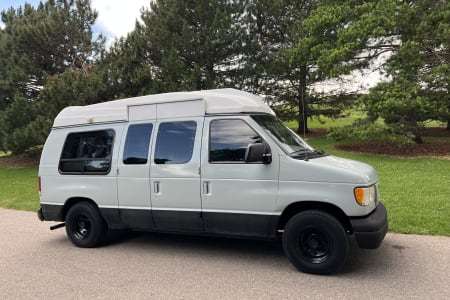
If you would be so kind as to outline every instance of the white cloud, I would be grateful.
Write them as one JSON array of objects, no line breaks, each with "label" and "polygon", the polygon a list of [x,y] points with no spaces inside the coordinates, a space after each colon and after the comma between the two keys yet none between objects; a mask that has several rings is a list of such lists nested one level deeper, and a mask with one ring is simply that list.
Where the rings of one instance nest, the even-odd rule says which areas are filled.
[{"label": "white cloud", "polygon": [[151,0],[91,0],[92,7],[98,11],[98,17],[95,26],[96,31],[102,32],[108,40],[106,45],[109,45],[113,39],[123,36],[125,36],[134,29],[135,23],[140,17],[140,11],[142,7],[149,7]]},{"label": "white cloud", "polygon": [[[149,7],[152,0],[91,0],[91,7],[98,11],[98,17],[93,29],[95,34],[103,33],[103,34],[107,39],[107,46],[109,46],[114,39],[123,36],[125,36],[134,29],[136,20],[140,20],[140,11],[142,7]],[[8,4],[0,3],[0,11],[9,7],[12,6],[17,8],[25,2],[25,1],[16,0],[12,1]],[[28,0],[26,1],[36,7],[40,0]],[[4,28],[4,24],[0,21],[0,28]]]}]

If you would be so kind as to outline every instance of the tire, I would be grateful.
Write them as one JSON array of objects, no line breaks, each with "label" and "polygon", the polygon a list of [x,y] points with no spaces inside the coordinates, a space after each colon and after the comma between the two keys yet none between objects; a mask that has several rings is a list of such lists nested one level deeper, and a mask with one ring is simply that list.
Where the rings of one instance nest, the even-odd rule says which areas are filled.
[{"label": "tire", "polygon": [[282,239],[283,244],[283,248],[290,262],[300,271],[307,273],[318,274],[322,275],[335,273],[343,266],[347,258],[349,250],[349,239],[347,234],[340,222],[335,218],[329,214],[318,210],[309,210],[298,213],[290,219],[285,227]]},{"label": "tire", "polygon": [[80,202],[71,207],[67,213],[65,222],[66,224],[66,232],[68,237],[75,246],[83,248],[92,248],[101,245],[105,239],[107,230],[107,225],[96,206],[89,202]]}]

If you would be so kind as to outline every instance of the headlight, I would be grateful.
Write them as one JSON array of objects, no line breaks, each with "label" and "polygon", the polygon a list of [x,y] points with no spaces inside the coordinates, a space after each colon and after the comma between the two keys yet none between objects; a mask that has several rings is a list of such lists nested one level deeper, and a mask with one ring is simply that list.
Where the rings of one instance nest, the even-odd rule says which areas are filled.
[{"label": "headlight", "polygon": [[371,203],[376,201],[376,187],[377,186],[373,185],[369,187],[358,187],[354,189],[354,193],[355,199],[358,204],[362,206],[367,206]]}]

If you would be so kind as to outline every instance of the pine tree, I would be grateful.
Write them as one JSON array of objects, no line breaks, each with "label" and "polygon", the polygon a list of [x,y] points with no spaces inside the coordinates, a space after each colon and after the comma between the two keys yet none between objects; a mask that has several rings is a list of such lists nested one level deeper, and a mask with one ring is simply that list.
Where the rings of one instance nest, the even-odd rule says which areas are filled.
[{"label": "pine tree", "polygon": [[150,94],[155,92],[154,81],[153,66],[146,58],[148,52],[141,34],[136,29],[125,37],[120,38],[113,43],[102,59],[97,62],[97,66],[95,73],[99,75],[107,88],[104,92],[104,98],[101,100],[109,100]]},{"label": "pine tree", "polygon": [[142,16],[143,25],[137,22],[136,31],[140,33],[147,48],[146,61],[152,66],[156,79],[159,85],[156,89],[160,92],[183,90],[195,90],[208,89],[227,85],[230,69],[233,65],[237,50],[242,44],[237,38],[235,18],[238,16],[237,7],[231,0],[198,1],[158,0],[151,3],[150,9],[144,10]]},{"label": "pine tree", "polygon": [[366,1],[340,1],[329,0],[321,2],[304,24],[310,36],[300,39],[294,50],[294,59],[300,59],[306,55],[316,56],[317,71],[330,79],[348,73],[354,70],[367,68],[373,60],[385,53],[391,54],[382,68],[390,80],[380,84],[361,99],[371,121],[381,118],[394,131],[418,143],[422,142],[421,129],[423,122],[430,119],[448,121],[450,104],[448,95],[449,81],[450,4],[446,1],[419,0],[409,1],[376,0]]},{"label": "pine tree", "polygon": [[43,142],[42,139],[36,140],[34,130],[29,124],[51,110],[52,103],[48,101],[45,111],[38,110],[42,89],[47,83],[48,79],[60,76],[68,69],[79,72],[88,73],[89,69],[98,53],[102,48],[102,39],[93,42],[91,28],[98,14],[90,8],[90,0],[49,0],[39,4],[37,8],[27,4],[17,9],[11,8],[1,13],[2,20],[5,25],[0,34],[0,91],[1,95],[0,122],[2,126],[0,130],[0,142],[3,148],[17,152],[23,151],[30,147]]},{"label": "pine tree", "polygon": [[[264,96],[267,101],[272,104],[278,115],[285,120],[297,120],[299,133],[308,132],[308,119],[314,116],[326,115],[331,116],[338,114],[341,110],[354,97],[333,97],[315,92],[312,86],[326,77],[317,70],[317,54],[311,48],[322,40],[320,35],[316,37],[311,35],[304,24],[314,11],[319,1],[293,0],[246,0],[244,6],[242,22],[244,29],[240,31],[245,46],[241,56],[239,77],[235,81],[240,83],[239,87]],[[297,44],[303,47],[299,50],[293,51]],[[302,44],[306,42],[310,47],[306,49]]]}]

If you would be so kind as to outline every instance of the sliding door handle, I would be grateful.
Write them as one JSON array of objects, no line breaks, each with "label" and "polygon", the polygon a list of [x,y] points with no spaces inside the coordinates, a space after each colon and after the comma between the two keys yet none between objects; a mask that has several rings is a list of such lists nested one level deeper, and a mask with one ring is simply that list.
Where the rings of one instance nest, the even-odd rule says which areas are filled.
[{"label": "sliding door handle", "polygon": [[211,182],[205,181],[203,183],[203,192],[205,195],[209,195],[211,194],[211,190],[210,183]]},{"label": "sliding door handle", "polygon": [[154,193],[156,194],[160,194],[160,182],[156,181],[154,183]]}]

